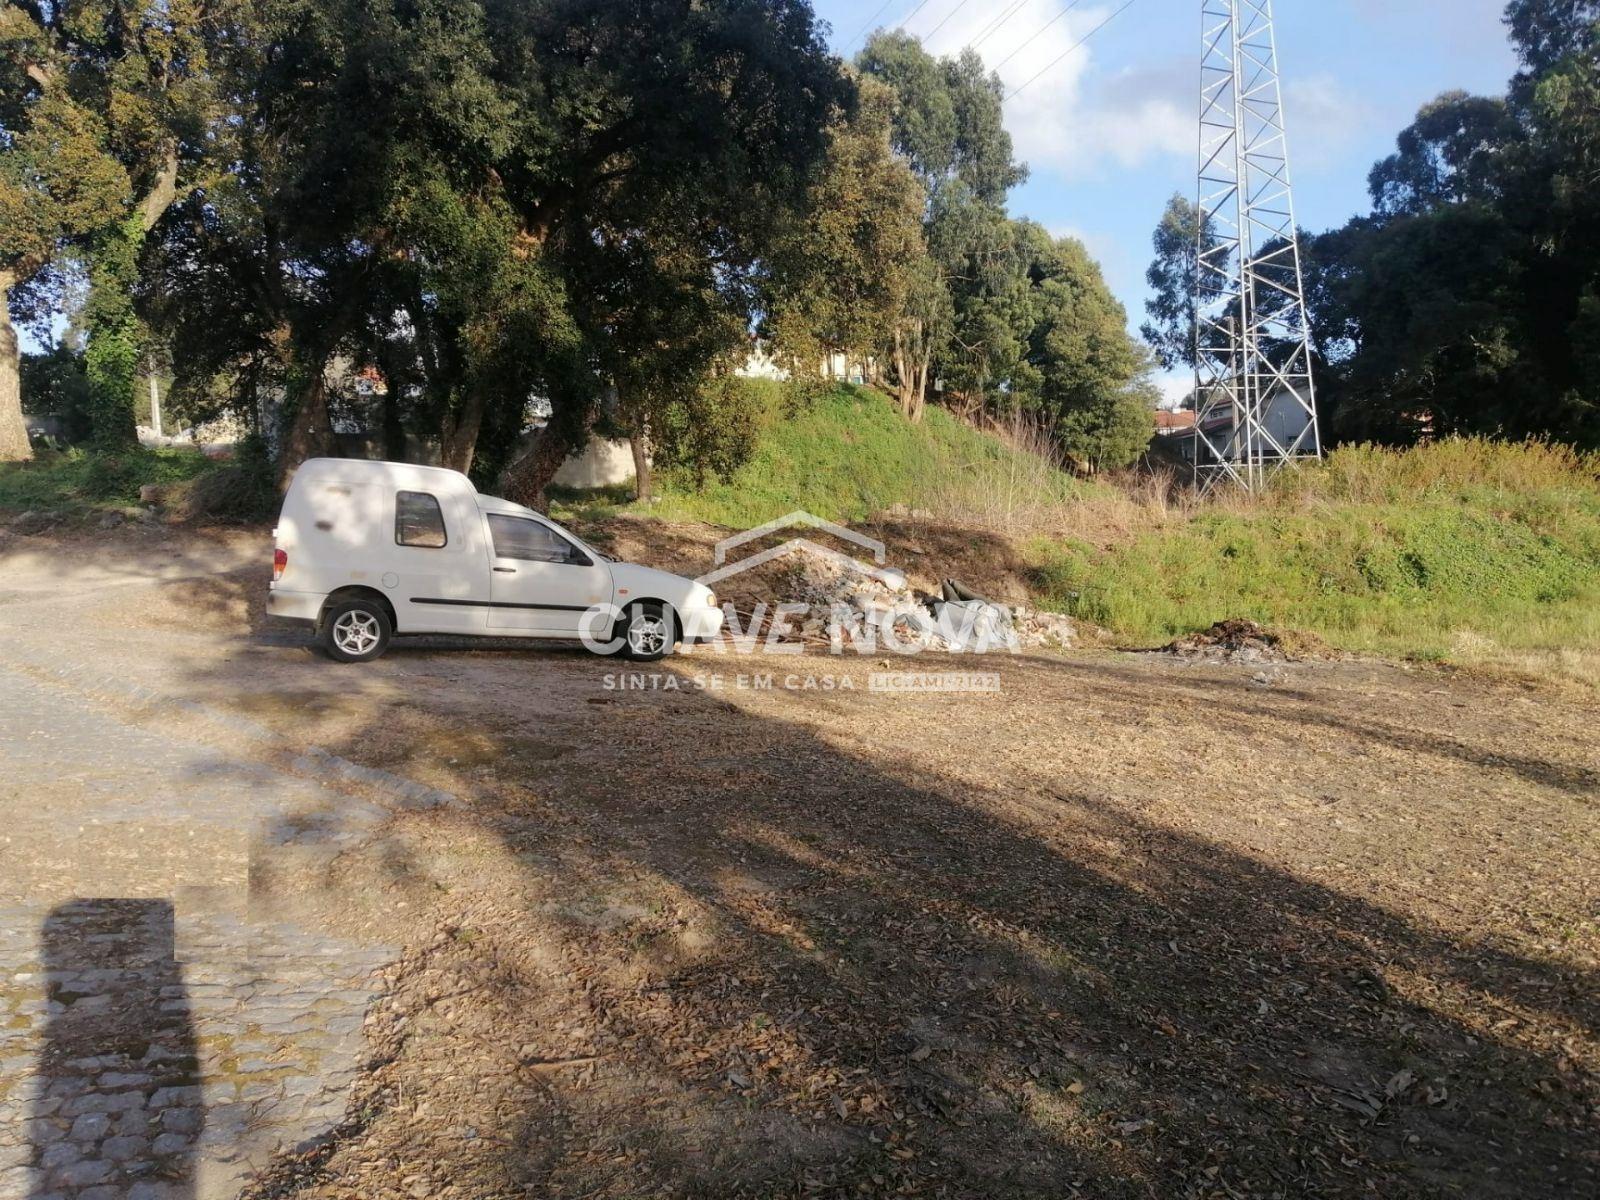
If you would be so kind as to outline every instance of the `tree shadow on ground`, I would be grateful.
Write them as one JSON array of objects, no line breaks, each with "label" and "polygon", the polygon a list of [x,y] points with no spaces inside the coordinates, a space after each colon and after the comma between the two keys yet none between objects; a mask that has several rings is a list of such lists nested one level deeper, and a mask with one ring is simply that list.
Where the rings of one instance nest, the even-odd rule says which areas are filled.
[{"label": "tree shadow on ground", "polygon": [[[433,901],[374,1034],[379,1062],[356,1103],[364,1117],[316,1156],[281,1160],[253,1195],[332,1194],[359,1177],[372,1196],[453,1183],[475,1197],[527,1191],[548,1195],[1340,1196],[1584,1194],[1597,1186],[1593,1080],[1594,972],[1509,950],[1494,937],[1448,934],[1048,776],[1008,767],[990,788],[910,765],[947,735],[934,722],[886,756],[847,747],[796,704],[786,718],[691,687],[605,693],[598,683],[608,664],[534,653],[532,678],[589,681],[595,702],[541,721],[540,734],[581,748],[558,760],[520,760],[511,735],[497,783],[458,778],[461,807],[401,820],[384,886]],[[1426,752],[1509,766],[1538,787],[1582,791],[1585,778],[1518,765],[1464,741],[1432,738]],[[1074,687],[1132,694],[1149,681],[1110,666],[1046,662],[1021,671],[1075,674]],[[1217,685],[1209,699],[1218,720],[1255,703]],[[1352,738],[1395,738],[1394,730],[1339,720]],[[360,758],[360,732],[327,748]],[[686,682],[696,663],[662,671]]]},{"label": "tree shadow on ground", "polygon": [[[1288,718],[1304,728],[1335,731],[1359,742],[1371,741],[1419,755],[1446,757],[1491,771],[1508,770],[1530,782],[1554,788],[1591,803],[1600,800],[1600,766],[1579,762],[1565,763],[1518,753],[1505,746],[1481,747],[1447,732],[1431,732],[1409,725],[1372,718],[1356,719],[1344,714],[1330,712],[1309,693],[1282,687],[1270,689],[1270,700],[1241,698],[1265,693],[1245,693],[1236,687],[1219,686],[1216,678],[1185,681],[1221,719],[1241,721],[1264,719],[1279,723]],[[1063,662],[1060,669],[1100,688],[1115,682],[1135,694],[1148,687],[1148,676],[1129,669]]]}]

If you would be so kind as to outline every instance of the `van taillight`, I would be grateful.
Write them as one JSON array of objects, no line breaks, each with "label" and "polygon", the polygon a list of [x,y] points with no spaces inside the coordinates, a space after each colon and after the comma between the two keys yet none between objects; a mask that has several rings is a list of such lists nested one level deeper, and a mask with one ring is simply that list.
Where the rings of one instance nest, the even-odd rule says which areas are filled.
[{"label": "van taillight", "polygon": [[273,577],[274,581],[280,580],[287,568],[288,558],[286,551],[282,549],[275,549],[273,557]]}]

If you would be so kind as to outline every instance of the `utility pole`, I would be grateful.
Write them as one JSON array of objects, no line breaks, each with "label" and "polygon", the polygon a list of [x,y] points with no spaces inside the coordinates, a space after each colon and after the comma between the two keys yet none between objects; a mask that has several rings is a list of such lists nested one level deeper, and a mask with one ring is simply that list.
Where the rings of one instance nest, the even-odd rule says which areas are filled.
[{"label": "utility pole", "polygon": [[1204,492],[1228,480],[1256,492],[1284,465],[1321,455],[1300,251],[1294,213],[1271,0],[1202,0],[1202,49],[1195,297],[1196,419],[1193,445],[1195,484]]},{"label": "utility pole", "polygon": [[151,419],[151,426],[159,439],[163,434],[160,396],[156,370],[156,358],[152,353],[147,360],[147,369]]}]

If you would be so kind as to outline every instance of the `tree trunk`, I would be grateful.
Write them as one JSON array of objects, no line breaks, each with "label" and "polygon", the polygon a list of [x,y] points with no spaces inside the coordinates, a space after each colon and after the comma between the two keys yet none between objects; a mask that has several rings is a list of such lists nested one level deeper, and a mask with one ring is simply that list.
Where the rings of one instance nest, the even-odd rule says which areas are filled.
[{"label": "tree trunk", "polygon": [[500,478],[501,494],[507,499],[545,513],[549,507],[545,489],[567,457],[587,444],[599,412],[601,394],[586,362],[568,361],[565,372],[550,382],[549,398],[552,411],[547,423],[534,439],[528,451],[505,465]]},{"label": "tree trunk", "polygon": [[177,184],[179,169],[178,149],[176,143],[170,143],[165,147],[162,164],[157,173],[150,190],[140,202],[139,209],[144,232],[149,234],[177,199]]},{"label": "tree trunk", "polygon": [[476,442],[480,432],[484,408],[484,401],[481,389],[474,388],[458,414],[446,414],[443,422],[441,442],[442,465],[465,473],[470,471],[475,454]]},{"label": "tree trunk", "polygon": [[0,273],[0,463],[31,460],[32,454],[21,406],[19,339],[10,319],[9,290],[17,280],[8,273]]},{"label": "tree trunk", "polygon": [[389,380],[389,375],[385,372],[385,389],[382,407],[382,435],[385,459],[400,463],[406,459],[406,438],[397,389]]},{"label": "tree trunk", "polygon": [[905,331],[898,327],[895,332],[894,351],[895,378],[896,382],[895,393],[903,415],[909,416],[911,391],[910,368],[906,345]]},{"label": "tree trunk", "polygon": [[924,408],[927,379],[931,364],[931,354],[923,344],[923,327],[920,320],[912,320],[908,326],[898,327],[895,332],[894,361],[896,380],[896,392],[902,414],[914,423],[920,422]]},{"label": "tree trunk", "polygon": [[635,469],[636,499],[642,502],[647,502],[652,499],[652,480],[648,431],[647,423],[641,417],[635,424],[629,440]]},{"label": "tree trunk", "polygon": [[159,387],[156,371],[156,363],[154,355],[149,355],[147,362],[147,379],[150,407],[150,425],[159,439],[164,434]]},{"label": "tree trunk", "polygon": [[[325,450],[331,443],[332,432],[327,403],[327,370],[341,343],[359,316],[361,303],[365,297],[365,282],[368,260],[342,281],[339,302],[332,313],[320,318],[308,336],[291,327],[290,346],[298,342],[306,348],[296,354],[296,361],[310,367],[291,426],[280,448],[277,466],[277,481],[280,490],[286,490],[292,473],[305,459]],[[382,238],[372,247],[375,254],[383,250]]]},{"label": "tree trunk", "polygon": [[90,271],[91,292],[84,313],[89,336],[86,365],[93,393],[95,442],[102,450],[119,450],[138,446],[134,409],[134,393],[143,332],[132,296],[139,277],[138,260],[146,238],[176,201],[179,166],[177,143],[165,146],[162,161],[149,189],[126,218],[107,227],[95,240]]},{"label": "tree trunk", "polygon": [[910,416],[913,423],[920,423],[924,414],[928,381],[931,370],[931,354],[925,351],[914,369],[914,384]]},{"label": "tree trunk", "polygon": [[504,498],[544,513],[548,513],[548,499],[544,490],[571,452],[570,442],[556,433],[553,425],[548,425],[536,437],[529,451],[508,465],[502,477],[501,487]]},{"label": "tree trunk", "polygon": [[326,449],[331,431],[327,407],[326,362],[319,362],[313,375],[303,389],[291,428],[286,436],[279,458],[277,483],[280,491],[286,491],[293,472],[301,463]]}]

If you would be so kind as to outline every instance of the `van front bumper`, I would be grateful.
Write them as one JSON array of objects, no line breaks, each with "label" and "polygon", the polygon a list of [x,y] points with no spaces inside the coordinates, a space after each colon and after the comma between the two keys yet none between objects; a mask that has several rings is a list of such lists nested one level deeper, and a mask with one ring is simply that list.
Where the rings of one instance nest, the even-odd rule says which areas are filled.
[{"label": "van front bumper", "polygon": [[708,606],[680,614],[682,626],[681,637],[688,642],[713,640],[720,635],[724,622],[724,614],[721,608],[712,608]]},{"label": "van front bumper", "polygon": [[325,598],[324,594],[292,591],[272,587],[267,598],[266,611],[268,616],[294,621],[314,624],[320,615]]}]

